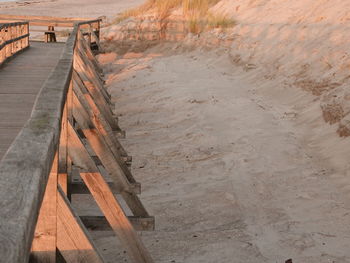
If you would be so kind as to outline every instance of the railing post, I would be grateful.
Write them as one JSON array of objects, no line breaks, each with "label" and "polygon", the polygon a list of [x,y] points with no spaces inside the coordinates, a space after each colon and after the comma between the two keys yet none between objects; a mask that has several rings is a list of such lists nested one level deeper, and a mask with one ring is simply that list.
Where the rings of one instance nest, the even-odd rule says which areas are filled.
[{"label": "railing post", "polygon": [[49,176],[48,181],[46,188],[44,198],[41,207],[36,227],[33,241],[32,246],[32,250],[30,258],[30,263],[56,263],[56,254],[57,232],[57,187],[58,165],[58,153],[56,153]]},{"label": "railing post", "polygon": [[63,191],[67,196],[70,201],[71,195],[70,187],[72,180],[72,163],[68,155],[68,122],[73,120],[72,119],[72,81],[71,81],[68,89],[66,101],[62,117],[61,127],[61,131],[59,149],[60,149],[59,154],[59,171],[58,180],[59,184]]},{"label": "railing post", "polygon": [[[6,26],[5,29],[5,42],[11,39],[10,30],[9,26]],[[7,58],[11,56],[11,47],[10,45],[6,45],[4,49],[5,49],[5,57]]]},{"label": "railing post", "polygon": [[[0,45],[4,44],[5,40],[5,30],[4,28],[0,28]],[[4,61],[6,57],[5,52],[5,46],[4,48],[0,48],[0,64]]]},{"label": "railing post", "polygon": [[[26,34],[29,34],[29,21],[26,25]],[[29,46],[29,36],[27,36],[26,41],[26,46]]]}]

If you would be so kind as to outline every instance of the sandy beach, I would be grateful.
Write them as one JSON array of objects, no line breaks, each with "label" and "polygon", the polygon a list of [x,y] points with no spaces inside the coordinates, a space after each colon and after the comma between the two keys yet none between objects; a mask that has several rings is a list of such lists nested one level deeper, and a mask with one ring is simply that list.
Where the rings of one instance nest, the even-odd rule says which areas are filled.
[{"label": "sandy beach", "polygon": [[[142,185],[141,200],[156,220],[156,231],[139,233],[157,263],[276,263],[283,263],[292,258],[293,262],[322,263],[350,263],[349,243],[350,239],[350,193],[348,156],[350,151],[350,138],[340,138],[337,132],[349,112],[349,59],[347,49],[349,45],[349,3],[345,1],[287,1],[271,1],[223,0],[214,9],[227,11],[237,19],[238,25],[231,31],[233,40],[231,47],[202,47],[200,37],[180,43],[163,43],[144,49],[119,49],[113,38],[112,28],[102,31],[111,35],[108,52],[97,56],[105,72],[106,84],[116,105],[115,114],[119,116],[119,123],[128,136],[120,141],[133,158],[132,173]],[[13,14],[91,17],[105,16],[111,18],[120,12],[143,2],[143,0],[118,1],[104,0],[73,1],[59,0],[55,1],[29,1],[25,3],[0,3],[0,13]],[[127,262],[123,249],[115,249],[119,242],[111,233],[93,232],[94,239],[108,262]],[[340,104],[344,112],[340,117],[334,113],[335,121],[326,123],[325,112],[334,110]],[[86,200],[85,205],[78,208],[82,211],[98,211],[92,202]]]},{"label": "sandy beach", "polygon": [[117,1],[105,0],[100,1],[94,0],[76,0],[72,1],[64,0],[31,0],[27,1],[5,2],[0,2],[0,13],[3,14],[32,15],[51,16],[74,17],[79,17],[94,18],[102,16],[112,17],[129,8],[134,7],[142,3],[144,0],[130,0],[126,1],[116,0]]}]

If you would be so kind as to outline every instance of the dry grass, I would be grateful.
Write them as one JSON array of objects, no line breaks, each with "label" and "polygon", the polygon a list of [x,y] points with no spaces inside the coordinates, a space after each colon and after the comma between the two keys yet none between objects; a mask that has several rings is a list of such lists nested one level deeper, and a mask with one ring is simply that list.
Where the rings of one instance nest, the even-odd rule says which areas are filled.
[{"label": "dry grass", "polygon": [[158,20],[162,21],[168,17],[174,9],[178,8],[178,9],[182,8],[182,10],[184,17],[188,22],[188,27],[190,32],[195,33],[199,33],[207,29],[220,28],[228,28],[233,26],[237,23],[235,20],[227,16],[220,14],[212,14],[208,11],[212,6],[216,5],[220,0],[148,0],[143,4],[136,8],[128,10],[120,15],[118,17],[114,22],[119,22],[129,17],[139,16],[146,13],[146,12],[153,11],[155,12]]},{"label": "dry grass", "polygon": [[158,18],[162,20],[168,16],[173,8],[175,8],[181,6],[183,0],[147,0],[145,3],[140,6],[126,11],[120,14],[115,21],[115,22],[119,22],[127,18],[141,15],[153,9],[155,10]]},{"label": "dry grass", "polygon": [[221,14],[209,14],[207,21],[210,28],[227,28],[232,27],[236,25],[236,21],[234,19],[230,18],[225,15]]},{"label": "dry grass", "polygon": [[183,0],[182,3],[183,11],[184,15],[206,15],[208,12],[209,8],[217,4],[220,0]]}]

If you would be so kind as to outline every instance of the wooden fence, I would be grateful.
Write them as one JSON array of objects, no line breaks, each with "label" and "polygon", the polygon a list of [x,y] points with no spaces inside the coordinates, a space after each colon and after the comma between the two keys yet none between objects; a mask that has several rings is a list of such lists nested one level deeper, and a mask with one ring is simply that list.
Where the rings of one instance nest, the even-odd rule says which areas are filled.
[{"label": "wooden fence", "polygon": [[19,52],[23,50],[29,46],[29,22],[15,22],[17,23],[12,23],[0,24],[0,66],[9,58]]},{"label": "wooden fence", "polygon": [[[31,33],[39,32],[43,32],[45,36],[45,42],[56,42],[56,36],[63,36],[68,37],[74,27],[75,24],[81,22],[88,20],[85,18],[68,18],[48,16],[35,16],[23,15],[21,16],[0,14],[0,23],[21,22],[29,22],[30,30]],[[101,23],[101,19],[89,19],[90,23],[82,25],[81,29],[86,31],[92,29],[99,38],[99,31]],[[56,29],[59,28],[59,30]]]},{"label": "wooden fence", "polygon": [[[83,223],[72,207],[70,201],[73,187],[80,193],[89,191],[99,207],[109,225],[119,238],[132,263],[153,262],[132,224],[144,223],[153,225],[153,218],[148,213],[137,195],[140,191],[140,186],[133,177],[128,167],[130,159],[115,135],[121,131],[111,109],[110,96],[104,86],[99,65],[90,47],[91,38],[98,46],[99,38],[92,29],[88,35],[84,33],[87,28],[92,28],[96,20],[76,23],[58,63],[43,86],[34,106],[31,116],[3,158],[0,163],[0,263],[52,262],[56,262],[58,253],[67,262],[105,262],[101,254],[92,241]],[[127,217],[114,193],[119,193],[133,215]],[[106,170],[112,182],[108,183],[104,174]],[[75,176],[79,176],[81,181],[73,181]]]}]

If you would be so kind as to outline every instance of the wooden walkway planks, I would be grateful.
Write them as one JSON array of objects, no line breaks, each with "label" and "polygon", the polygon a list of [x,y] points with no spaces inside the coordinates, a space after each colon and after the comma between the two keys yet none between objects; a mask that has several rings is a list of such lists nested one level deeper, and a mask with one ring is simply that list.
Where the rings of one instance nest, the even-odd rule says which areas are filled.
[{"label": "wooden walkway planks", "polygon": [[49,43],[31,42],[31,47],[27,50],[11,59],[0,68],[0,161],[7,150],[27,120],[29,119],[36,97],[45,81],[58,62],[59,58],[64,47],[64,44],[58,43]]}]

